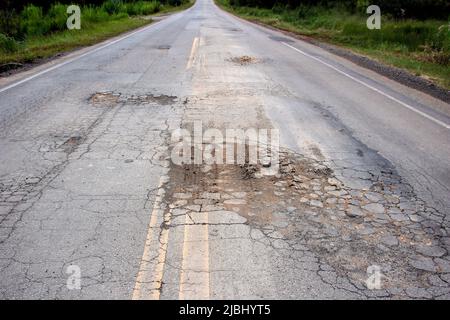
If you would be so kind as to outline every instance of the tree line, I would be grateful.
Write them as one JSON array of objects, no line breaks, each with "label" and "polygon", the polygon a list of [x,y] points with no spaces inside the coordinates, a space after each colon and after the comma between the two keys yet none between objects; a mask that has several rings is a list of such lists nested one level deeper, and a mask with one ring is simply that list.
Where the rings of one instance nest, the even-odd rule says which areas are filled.
[{"label": "tree line", "polygon": [[[448,19],[450,14],[450,0],[229,0],[230,5],[269,8],[276,6],[282,6],[292,8],[296,8],[300,6],[315,6],[334,7],[336,6],[343,7],[353,12],[364,10],[368,6],[372,4],[378,5],[382,8],[382,12],[397,18],[409,18],[426,19],[431,18]],[[103,4],[106,0],[59,0],[55,1],[41,0],[0,0],[0,10],[7,11],[20,11],[27,5],[32,4],[45,9],[48,8],[55,2],[63,4],[77,4],[81,6],[90,5],[98,6]],[[171,5],[177,5],[182,3],[182,0],[163,0],[159,3],[167,3]],[[132,2],[136,2],[139,0],[111,0],[113,1],[127,3]]]},{"label": "tree line", "polygon": [[[0,0],[0,10],[9,10],[20,11],[29,4],[39,7],[43,8],[44,10],[50,8],[53,4],[57,3],[70,5],[71,4],[75,4],[80,6],[85,6],[89,5],[98,6],[102,5],[107,0],[56,0],[52,1],[46,0]],[[182,3],[182,0],[159,0],[158,2],[162,3],[166,3],[172,5],[178,5]],[[138,2],[140,0],[112,0],[112,2],[130,3],[134,2]]]},{"label": "tree line", "polygon": [[230,5],[237,6],[244,6],[266,8],[280,7],[280,6],[294,9],[300,6],[342,7],[352,12],[357,12],[364,13],[366,8],[371,4],[380,6],[383,14],[388,14],[395,18],[436,19],[448,19],[450,14],[450,0],[229,0]]}]

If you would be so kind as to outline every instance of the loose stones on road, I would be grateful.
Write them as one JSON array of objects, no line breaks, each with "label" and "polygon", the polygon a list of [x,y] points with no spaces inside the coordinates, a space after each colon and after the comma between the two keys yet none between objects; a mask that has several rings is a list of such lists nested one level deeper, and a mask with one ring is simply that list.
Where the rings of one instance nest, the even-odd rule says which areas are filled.
[{"label": "loose stones on road", "polygon": [[378,203],[373,203],[363,206],[363,210],[364,209],[368,211],[373,213],[380,214],[385,212],[384,206]]},{"label": "loose stones on road", "polygon": [[[436,225],[419,219],[410,219],[406,208],[400,209],[400,202],[411,201],[412,195],[390,192],[388,187],[378,188],[375,180],[373,189],[357,189],[346,186],[328,170],[321,167],[311,165],[307,159],[287,153],[281,161],[280,172],[277,176],[257,176],[258,168],[247,166],[214,166],[209,170],[190,170],[172,173],[173,198],[178,201],[188,201],[184,208],[192,208],[193,204],[197,205],[197,212],[233,212],[239,214],[244,222],[254,230],[259,230],[264,236],[258,240],[277,250],[289,250],[290,246],[307,248],[305,252],[324,262],[333,270],[342,274],[344,278],[365,288],[365,284],[359,282],[366,277],[367,268],[372,265],[384,265],[383,274],[392,279],[386,282],[387,289],[398,297],[412,297],[426,296],[425,291],[429,284],[423,284],[415,272],[411,272],[412,267],[416,270],[434,275],[450,270],[450,264],[447,258],[447,252],[432,233]],[[393,190],[402,190],[394,185]],[[393,185],[391,176],[389,183]],[[433,211],[424,207],[423,210]],[[406,294],[405,288],[410,288]],[[418,205],[413,203],[409,207]]]}]

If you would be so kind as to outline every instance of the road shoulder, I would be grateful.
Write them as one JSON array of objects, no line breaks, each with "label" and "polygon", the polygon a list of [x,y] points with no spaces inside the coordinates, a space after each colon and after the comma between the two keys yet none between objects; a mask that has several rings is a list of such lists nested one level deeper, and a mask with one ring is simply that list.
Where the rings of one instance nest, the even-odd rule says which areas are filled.
[{"label": "road shoulder", "polygon": [[127,30],[90,45],[81,45],[74,49],[58,52],[51,57],[36,59],[30,62],[23,63],[9,63],[17,66],[10,69],[1,70],[1,65],[0,68],[0,86],[5,86],[18,80],[22,79],[58,64],[63,63],[68,60],[72,59],[103,46],[122,38],[128,37],[128,35],[136,33],[175,14],[182,12],[191,8],[195,1],[190,1],[188,6],[184,6],[180,8],[175,7],[168,10],[163,11],[144,17],[149,22],[140,26],[133,28]]},{"label": "road shoulder", "polygon": [[319,47],[335,55],[339,56],[356,64],[364,68],[368,69],[397,82],[401,84],[422,92],[447,103],[450,103],[450,91],[422,77],[414,75],[406,70],[396,67],[387,65],[367,56],[362,55],[354,52],[352,50],[318,40],[314,38],[283,29],[252,19],[248,19],[240,16],[216,3],[216,6],[222,10],[241,20],[243,20],[262,27],[283,33],[283,34]]}]

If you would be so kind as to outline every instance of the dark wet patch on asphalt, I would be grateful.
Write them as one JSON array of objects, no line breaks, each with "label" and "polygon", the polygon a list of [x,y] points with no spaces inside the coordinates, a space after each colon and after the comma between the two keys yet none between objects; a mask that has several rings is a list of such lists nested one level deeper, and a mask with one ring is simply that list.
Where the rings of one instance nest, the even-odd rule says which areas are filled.
[{"label": "dark wet patch on asphalt", "polygon": [[293,40],[285,37],[275,36],[269,36],[269,38],[275,41],[290,43],[294,42]]},{"label": "dark wet patch on asphalt", "polygon": [[69,153],[73,152],[83,141],[84,140],[83,137],[79,136],[73,136],[69,138],[61,145],[61,148],[65,151],[63,152]]},{"label": "dark wet patch on asphalt", "polygon": [[157,47],[157,49],[162,50],[168,50],[172,47],[169,45],[161,45]]}]

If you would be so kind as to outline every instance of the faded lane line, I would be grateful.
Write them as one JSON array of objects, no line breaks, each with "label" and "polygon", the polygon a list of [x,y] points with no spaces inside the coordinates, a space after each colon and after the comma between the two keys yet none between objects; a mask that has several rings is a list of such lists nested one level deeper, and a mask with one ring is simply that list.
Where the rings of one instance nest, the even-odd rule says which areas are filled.
[{"label": "faded lane line", "polygon": [[450,125],[447,124],[413,107],[382,91],[354,77],[326,62],[303,51],[293,46],[292,46],[285,42],[280,42],[284,45],[300,53],[321,63],[325,65],[343,75],[357,82],[378,93],[386,97],[408,109],[426,118],[447,129],[450,129]]},{"label": "faded lane line", "polygon": [[[184,233],[182,264],[180,276],[179,297],[180,300],[203,299],[209,299],[210,295],[209,284],[210,286],[209,269],[209,248],[208,225],[208,212],[199,212],[197,213],[186,214]],[[194,225],[190,217],[194,217],[195,224]]]},{"label": "faded lane line", "polygon": [[165,21],[165,19],[158,21],[153,23],[148,26],[133,32],[125,36],[110,42],[102,46],[82,54],[76,57],[63,62],[44,70],[33,75],[0,89],[0,93],[4,92],[10,89],[27,82],[31,80],[63,66],[71,63],[84,57],[99,51],[117,43],[128,38],[137,34],[145,31],[153,27],[163,21]]},{"label": "faded lane line", "polygon": [[193,41],[193,42],[189,58],[187,63],[186,70],[190,69],[192,66],[194,62],[195,58],[195,54],[198,47],[199,39],[198,37],[195,37]]},{"label": "faded lane line", "polygon": [[153,208],[150,220],[146,239],[139,269],[136,279],[132,297],[133,300],[147,299],[159,299],[166,257],[169,230],[168,228],[160,229],[163,219],[166,224],[170,224],[170,217],[168,212],[163,218],[164,209],[160,207],[165,194],[162,179],[160,179],[159,187]]}]

